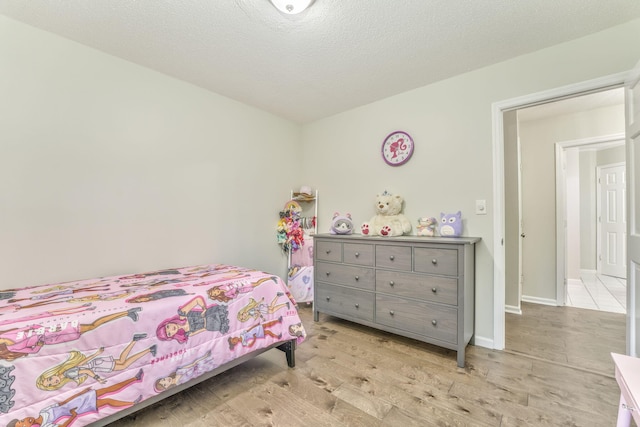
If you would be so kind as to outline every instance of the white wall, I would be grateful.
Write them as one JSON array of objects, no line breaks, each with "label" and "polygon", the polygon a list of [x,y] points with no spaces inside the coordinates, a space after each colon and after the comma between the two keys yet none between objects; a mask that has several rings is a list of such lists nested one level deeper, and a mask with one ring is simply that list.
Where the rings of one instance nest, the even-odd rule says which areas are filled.
[{"label": "white wall", "polygon": [[0,271],[0,289],[211,262],[232,263],[284,274],[283,258],[274,236],[279,213],[300,173],[299,126],[229,99],[12,20],[0,15]]},{"label": "white wall", "polygon": [[[566,231],[566,269],[567,279],[580,280],[580,271],[581,225],[580,216],[581,210],[580,201],[581,197],[580,190],[580,154],[578,148],[569,148],[566,153],[566,186],[565,190],[566,202],[566,216],[567,220]],[[554,202],[554,213],[556,207]]]},{"label": "white wall", "polygon": [[580,163],[580,226],[580,269],[596,271],[597,267],[597,211],[596,194],[597,190],[596,175],[596,150],[580,150],[580,155],[579,159]]},{"label": "white wall", "polygon": [[[413,220],[422,215],[435,215],[442,211],[463,210],[465,235],[482,237],[476,252],[476,342],[490,343],[493,339],[493,189],[492,126],[491,107],[493,103],[600,77],[631,69],[640,57],[640,43],[628,43],[640,35],[640,19],[609,30],[452,78],[367,105],[306,125],[303,134],[306,181],[317,186],[322,194],[319,215],[323,225],[334,211],[351,212],[356,223],[368,220],[374,213],[372,205],[375,194],[386,189],[406,198],[405,214]],[[415,155],[406,165],[396,168],[386,166],[379,155],[382,139],[390,132],[397,129],[405,130],[414,137],[416,144]],[[475,199],[487,199],[488,215],[473,214]]]},{"label": "white wall", "polygon": [[[405,213],[414,221],[419,216],[462,209],[466,235],[482,237],[476,255],[476,341],[491,342],[493,331],[493,184],[491,103],[631,69],[640,57],[640,43],[628,43],[640,34],[640,19],[570,42],[452,78],[299,127],[249,107],[0,16],[0,149],[0,266],[4,272],[0,287],[12,287],[210,261],[236,263],[272,271],[283,267],[284,260],[274,243],[275,219],[290,188],[305,183],[320,189],[319,222],[324,229],[334,211],[351,212],[357,224],[372,217],[374,195],[385,189],[406,197]],[[417,145],[413,159],[401,168],[386,167],[379,154],[383,137],[397,128],[411,133]],[[489,215],[473,215],[475,199],[486,199]]]},{"label": "white wall", "polygon": [[625,148],[623,144],[619,146],[606,149],[598,150],[596,156],[597,162],[597,166],[602,166],[619,163],[625,161]]}]

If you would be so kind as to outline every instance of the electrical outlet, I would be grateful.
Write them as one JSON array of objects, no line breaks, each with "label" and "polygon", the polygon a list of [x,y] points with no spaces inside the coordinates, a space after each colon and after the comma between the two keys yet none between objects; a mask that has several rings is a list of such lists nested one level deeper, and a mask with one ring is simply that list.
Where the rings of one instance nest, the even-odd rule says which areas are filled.
[{"label": "electrical outlet", "polygon": [[475,213],[478,215],[485,215],[487,214],[486,207],[486,200],[476,200],[475,203]]}]

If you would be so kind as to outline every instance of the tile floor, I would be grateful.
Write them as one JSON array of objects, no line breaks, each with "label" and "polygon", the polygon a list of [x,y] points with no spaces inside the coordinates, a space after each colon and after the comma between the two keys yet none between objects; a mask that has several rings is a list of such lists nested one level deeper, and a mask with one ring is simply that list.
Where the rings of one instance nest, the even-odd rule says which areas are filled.
[{"label": "tile floor", "polygon": [[605,311],[617,313],[626,313],[626,280],[611,276],[601,275],[591,273],[583,272],[581,276],[581,282],[573,281],[568,284],[567,289],[567,306]]}]

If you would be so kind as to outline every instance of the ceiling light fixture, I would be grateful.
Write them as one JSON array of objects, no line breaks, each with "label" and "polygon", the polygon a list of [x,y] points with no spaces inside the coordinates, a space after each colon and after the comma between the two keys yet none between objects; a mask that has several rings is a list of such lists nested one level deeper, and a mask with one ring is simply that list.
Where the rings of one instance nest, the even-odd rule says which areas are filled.
[{"label": "ceiling light fixture", "polygon": [[306,9],[312,4],[314,0],[270,0],[273,5],[281,12],[287,14],[298,14]]}]

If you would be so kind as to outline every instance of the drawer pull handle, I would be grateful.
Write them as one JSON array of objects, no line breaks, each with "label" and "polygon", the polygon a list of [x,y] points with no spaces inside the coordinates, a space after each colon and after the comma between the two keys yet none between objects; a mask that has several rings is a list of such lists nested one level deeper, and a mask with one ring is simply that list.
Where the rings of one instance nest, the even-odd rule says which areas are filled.
[{"label": "drawer pull handle", "polygon": [[435,293],[433,294],[437,293],[437,288],[433,287],[435,288],[432,288],[432,293]]},{"label": "drawer pull handle", "polygon": [[326,272],[326,276],[329,276],[330,274],[330,272]]},{"label": "drawer pull handle", "polygon": [[432,264],[436,265],[437,263],[437,258],[436,260],[435,258],[431,260]]},{"label": "drawer pull handle", "polygon": [[359,308],[359,304],[357,302],[355,305],[355,308]]},{"label": "drawer pull handle", "polygon": [[395,257],[392,255],[388,258],[392,261],[393,261]]},{"label": "drawer pull handle", "polygon": [[326,300],[329,301],[330,301],[330,297],[326,297]]},{"label": "drawer pull handle", "polygon": [[389,284],[392,288],[395,284],[394,281],[390,281]]},{"label": "drawer pull handle", "polygon": [[390,310],[389,314],[392,316],[395,314],[393,310]]},{"label": "drawer pull handle", "polygon": [[355,278],[356,282],[357,281],[359,280],[359,276],[356,275]]},{"label": "drawer pull handle", "polygon": [[327,255],[330,254],[331,250],[326,250],[326,253]]},{"label": "drawer pull handle", "polygon": [[435,320],[431,320],[433,321],[431,322],[433,326],[436,326],[437,324],[437,320],[433,319]]},{"label": "drawer pull handle", "polygon": [[359,257],[359,252],[356,252],[355,255],[356,258]]}]

